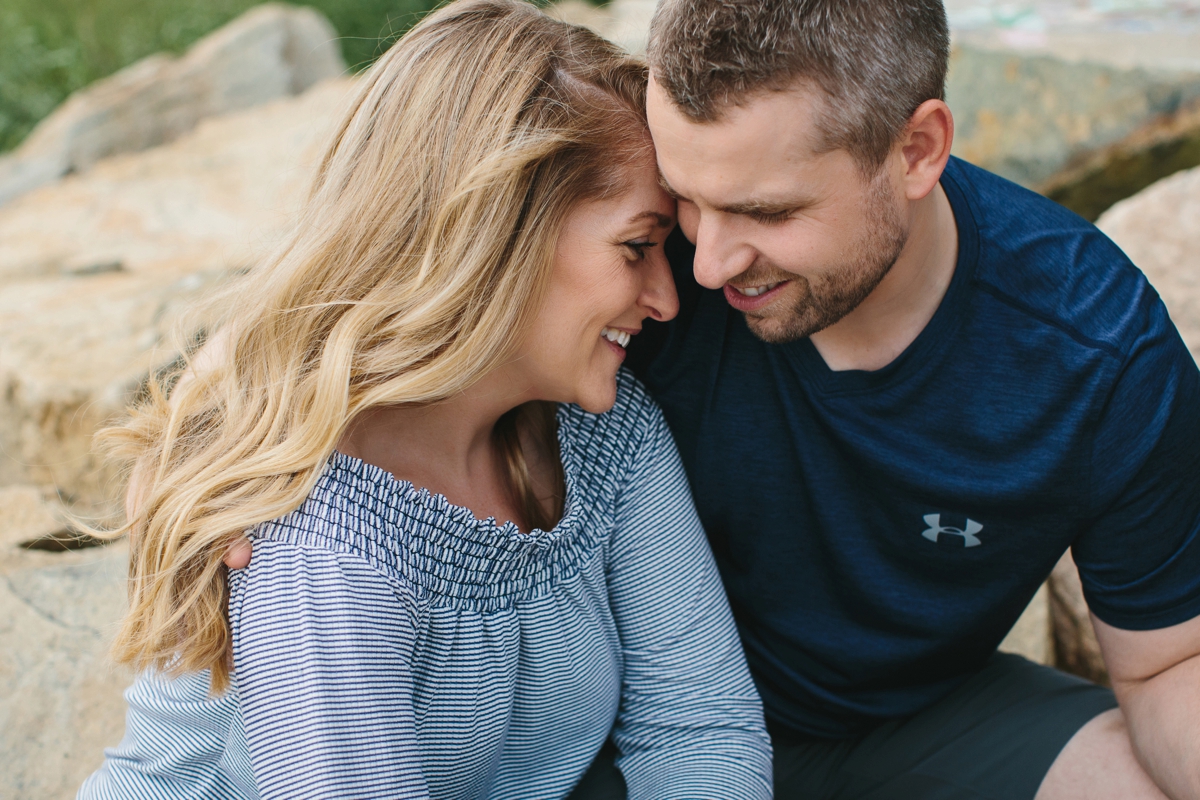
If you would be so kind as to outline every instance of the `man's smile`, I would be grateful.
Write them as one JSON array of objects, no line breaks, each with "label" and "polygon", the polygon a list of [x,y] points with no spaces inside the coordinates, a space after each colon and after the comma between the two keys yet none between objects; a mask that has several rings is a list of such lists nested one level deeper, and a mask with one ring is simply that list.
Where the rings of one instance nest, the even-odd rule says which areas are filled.
[{"label": "man's smile", "polygon": [[757,310],[774,300],[781,290],[788,286],[792,281],[786,280],[758,285],[744,286],[724,285],[724,293],[729,304],[739,311],[748,312]]}]

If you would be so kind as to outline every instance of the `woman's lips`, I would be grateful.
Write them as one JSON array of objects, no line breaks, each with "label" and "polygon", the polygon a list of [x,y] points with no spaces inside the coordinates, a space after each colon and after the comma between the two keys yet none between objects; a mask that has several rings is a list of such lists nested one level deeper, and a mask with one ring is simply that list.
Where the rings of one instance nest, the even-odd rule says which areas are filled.
[{"label": "woman's lips", "polygon": [[608,348],[618,355],[619,358],[623,361],[627,354],[625,348],[621,347],[621,346],[602,337],[602,340]]},{"label": "woman's lips", "polygon": [[601,330],[601,339],[623,360],[626,354],[626,348],[634,335],[641,331],[607,326]]},{"label": "woman's lips", "polygon": [[774,300],[785,286],[790,285],[790,281],[782,281],[774,284],[768,284],[764,287],[745,287],[755,289],[766,289],[756,296],[752,296],[744,294],[736,288],[727,283],[723,288],[725,296],[730,305],[741,312],[751,312],[760,309]]}]

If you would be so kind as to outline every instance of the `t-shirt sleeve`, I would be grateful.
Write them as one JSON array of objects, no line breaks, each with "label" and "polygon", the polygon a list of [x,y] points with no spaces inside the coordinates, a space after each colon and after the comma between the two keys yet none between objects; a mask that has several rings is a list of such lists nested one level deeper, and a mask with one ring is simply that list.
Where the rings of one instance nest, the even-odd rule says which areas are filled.
[{"label": "t-shirt sleeve", "polygon": [[771,749],[763,720],[761,702],[751,680],[717,569],[695,510],[675,445],[658,408],[647,401],[651,415],[650,430],[634,459],[630,482],[622,490],[607,564],[609,593],[624,656],[622,695],[614,739],[621,753],[617,763],[625,778],[630,800],[697,798],[750,800],[771,797]]},{"label": "t-shirt sleeve", "polygon": [[1149,312],[1149,325],[1122,364],[1099,418],[1093,448],[1090,482],[1097,511],[1093,524],[1074,542],[1073,551],[1090,609],[1105,623],[1125,630],[1147,630],[1168,627],[1200,615],[1200,371],[1158,301]]},{"label": "t-shirt sleeve", "polygon": [[415,605],[366,562],[353,556],[259,539],[250,567],[230,575],[230,610],[236,682],[251,763],[260,798],[428,798],[428,792],[420,766],[412,703],[413,679],[410,664],[415,641]]}]

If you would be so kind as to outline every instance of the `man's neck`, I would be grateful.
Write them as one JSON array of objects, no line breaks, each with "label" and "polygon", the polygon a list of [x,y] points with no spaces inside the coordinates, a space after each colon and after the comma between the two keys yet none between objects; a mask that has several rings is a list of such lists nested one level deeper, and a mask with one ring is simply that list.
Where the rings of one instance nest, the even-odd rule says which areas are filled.
[{"label": "man's neck", "polygon": [[837,323],[811,336],[811,340],[828,367],[834,371],[858,370],[874,371],[889,365],[913,342],[930,321],[943,299],[951,282],[957,261],[958,237],[953,211],[940,183],[929,195],[912,205],[910,235],[896,263],[880,283],[862,303]]}]

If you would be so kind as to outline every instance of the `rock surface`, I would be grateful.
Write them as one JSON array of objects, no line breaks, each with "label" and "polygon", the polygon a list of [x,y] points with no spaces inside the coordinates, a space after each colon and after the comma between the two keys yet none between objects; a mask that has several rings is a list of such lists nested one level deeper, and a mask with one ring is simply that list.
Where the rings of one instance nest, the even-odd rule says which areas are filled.
[{"label": "rock surface", "polygon": [[[65,522],[57,500],[100,505],[115,494],[91,452],[91,434],[119,410],[150,370],[174,357],[169,334],[180,325],[192,332],[204,319],[183,314],[189,304],[232,272],[253,264],[283,233],[306,188],[330,126],[339,116],[354,82],[346,79],[323,82],[300,96],[197,122],[190,132],[161,124],[168,145],[82,164],[79,173],[25,194],[0,209],[0,760],[0,796],[34,800],[68,797],[122,735],[124,706],[119,693],[131,676],[111,666],[104,654],[123,607],[127,550],[123,544],[59,553],[26,550],[19,544],[60,532]],[[1147,272],[1198,360],[1200,348],[1200,169],[1165,180],[1108,211],[1099,224]],[[1031,603],[1001,647],[1096,678],[1104,678],[1077,576],[1068,557]],[[956,53],[956,71],[966,76],[963,57],[994,65],[979,80],[992,81],[993,95],[1026,92],[1038,113],[1075,109],[1078,97],[1045,102],[1045,91],[1069,91],[1080,75],[1061,62],[1050,64],[1008,54],[965,48]],[[993,150],[1032,173],[1055,159],[1021,161],[1022,155],[1076,147],[1070,116],[1006,128],[1012,140]],[[654,4],[645,0],[616,0],[606,8],[575,6],[563,10],[636,50]],[[1113,98],[1157,76],[1114,73]],[[144,67],[162,78],[194,55]],[[1187,83],[1173,78],[1160,85],[1182,97]]]},{"label": "rock surface", "polygon": [[121,694],[131,677],[129,671],[115,667],[107,655],[114,628],[124,610],[127,550],[122,544],[62,554],[0,551],[0,763],[0,797],[16,800],[63,800],[73,797],[83,779],[103,761],[103,747],[118,744],[124,729],[124,705]]},{"label": "rock surface", "polygon": [[1050,56],[994,51],[961,46],[954,48],[947,84],[947,100],[956,118],[954,154],[1026,186],[1037,186],[1083,155],[1118,141],[1156,118],[1200,99],[1200,74],[1149,72],[1141,69],[1125,70],[1103,65],[1070,63]]},{"label": "rock surface", "polygon": [[1054,632],[1051,621],[1051,604],[1048,584],[1043,584],[999,647],[1001,651],[1019,654],[1037,663],[1048,664],[1055,664],[1055,647]]},{"label": "rock surface", "polygon": [[[20,546],[53,534],[64,527],[62,512],[52,503],[47,501],[45,490],[32,485],[0,486],[0,553],[15,555]],[[0,555],[0,564],[4,557]]]},{"label": "rock surface", "polygon": [[189,303],[230,272],[248,266],[280,236],[298,202],[303,199],[327,129],[338,115],[353,81],[340,79],[319,85],[302,96],[204,122],[195,131],[169,145],[138,154],[108,158],[89,171],[35,191],[0,208],[0,485],[29,484],[60,487],[71,499],[97,503],[112,495],[91,448],[91,436],[101,423],[119,411],[151,368],[175,358],[168,342]]},{"label": "rock surface", "polygon": [[117,153],[138,151],[176,139],[204,118],[254,106],[279,97],[298,94],[320,81],[345,73],[333,26],[318,11],[275,3],[256,7],[198,42],[181,59],[158,53],[76,93],[36,127],[12,155],[0,158],[0,204],[68,173],[85,170],[100,159]]},{"label": "rock surface", "polygon": [[1109,685],[1109,678],[1091,620],[1078,571],[1069,550],[1056,566],[1047,584],[1054,644],[1053,663],[1059,668],[1101,684]]},{"label": "rock surface", "polygon": [[103,422],[119,412],[150,369],[175,357],[168,340],[188,304],[230,272],[250,265],[283,234],[298,203],[303,199],[330,126],[339,118],[354,81],[342,78],[320,84],[300,96],[205,121],[169,145],[103,160],[89,170],[27,194],[0,209],[0,498],[0,762],[0,797],[33,800],[68,798],[123,734],[124,707],[121,693],[131,676],[107,661],[107,646],[123,608],[127,550],[123,544],[59,553],[31,551],[17,545],[63,530],[64,520],[52,498],[57,487],[76,503],[103,504],[115,491],[97,471],[90,437]]},{"label": "rock surface", "polygon": [[1175,173],[1200,165],[1200,103],[1195,103],[1176,112],[1151,121],[1120,141],[1082,158],[1038,187],[1040,192],[1093,221],[1117,202],[1133,195],[1157,181]]},{"label": "rock surface", "polygon": [[1200,0],[946,0],[945,4],[951,27],[960,43],[982,48],[1039,55],[1050,55],[1069,62],[1089,62],[1127,69],[1135,68],[1200,72]]},{"label": "rock surface", "polygon": [[1200,167],[1174,175],[1115,205],[1098,220],[1098,226],[1119,245],[1137,266],[1141,268],[1162,297],[1174,322],[1194,357],[1200,362]]}]

